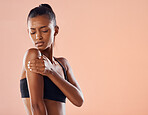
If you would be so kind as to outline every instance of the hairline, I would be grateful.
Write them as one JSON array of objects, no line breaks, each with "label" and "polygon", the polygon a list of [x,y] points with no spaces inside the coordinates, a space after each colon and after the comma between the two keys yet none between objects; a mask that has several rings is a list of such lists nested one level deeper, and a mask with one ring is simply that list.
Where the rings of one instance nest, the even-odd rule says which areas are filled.
[{"label": "hairline", "polygon": [[54,18],[52,19],[49,18],[48,14],[43,14],[41,15],[37,15],[34,17],[28,17],[27,20],[27,25],[28,27],[28,22],[30,18],[34,18],[38,16],[46,16],[49,20],[49,22],[53,23],[54,28],[56,25],[56,20]]}]

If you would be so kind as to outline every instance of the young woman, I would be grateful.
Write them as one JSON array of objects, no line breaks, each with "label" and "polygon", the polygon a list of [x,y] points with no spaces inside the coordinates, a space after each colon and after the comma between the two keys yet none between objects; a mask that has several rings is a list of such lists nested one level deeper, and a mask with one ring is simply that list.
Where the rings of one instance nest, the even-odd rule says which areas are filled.
[{"label": "young woman", "polygon": [[23,61],[23,66],[22,73],[20,81],[20,87],[21,97],[25,106],[28,115],[65,115],[65,102],[66,97],[68,98],[71,103],[78,107],[82,106],[84,99],[82,92],[79,85],[75,78],[70,65],[67,59],[63,57],[59,57],[59,58],[53,56],[54,52],[53,49],[55,41],[55,36],[58,34],[59,28],[56,24],[56,18],[54,13],[50,5],[46,4],[40,4],[39,7],[36,7],[31,10],[27,18],[28,32],[31,39],[36,48],[31,48],[27,50],[24,56]]}]

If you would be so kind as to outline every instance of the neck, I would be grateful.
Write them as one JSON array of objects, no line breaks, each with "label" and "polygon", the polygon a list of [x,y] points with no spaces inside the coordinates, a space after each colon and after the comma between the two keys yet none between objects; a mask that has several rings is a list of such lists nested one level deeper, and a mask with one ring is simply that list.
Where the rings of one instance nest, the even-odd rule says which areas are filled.
[{"label": "neck", "polygon": [[51,43],[51,46],[46,49],[40,52],[47,57],[51,62],[53,65],[54,60],[53,55],[53,45]]}]

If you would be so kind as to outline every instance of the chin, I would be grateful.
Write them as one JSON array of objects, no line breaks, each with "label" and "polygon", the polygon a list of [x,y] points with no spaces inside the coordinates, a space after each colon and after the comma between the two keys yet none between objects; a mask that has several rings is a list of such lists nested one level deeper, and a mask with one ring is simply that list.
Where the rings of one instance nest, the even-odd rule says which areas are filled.
[{"label": "chin", "polygon": [[47,48],[43,47],[38,47],[34,46],[39,50],[45,50]]}]

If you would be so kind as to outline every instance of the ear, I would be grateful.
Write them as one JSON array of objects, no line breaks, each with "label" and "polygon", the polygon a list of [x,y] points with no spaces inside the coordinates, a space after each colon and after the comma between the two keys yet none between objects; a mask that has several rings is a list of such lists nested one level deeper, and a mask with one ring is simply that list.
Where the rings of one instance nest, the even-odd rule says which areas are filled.
[{"label": "ear", "polygon": [[57,35],[59,31],[59,28],[56,24],[55,29],[54,37],[55,36]]}]

